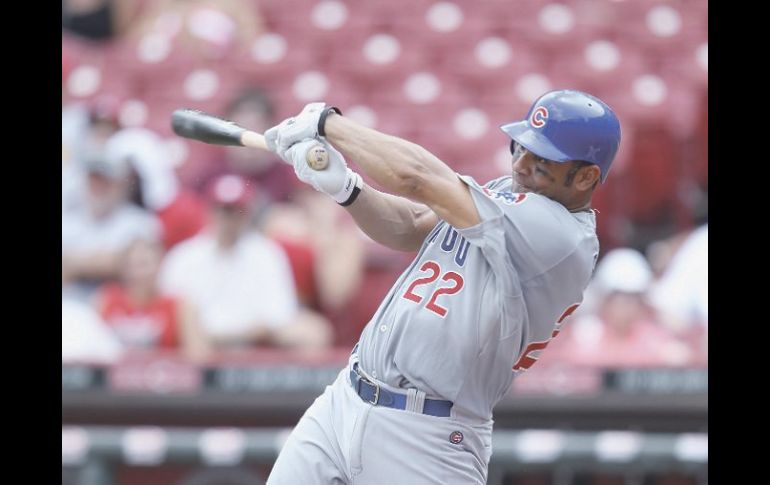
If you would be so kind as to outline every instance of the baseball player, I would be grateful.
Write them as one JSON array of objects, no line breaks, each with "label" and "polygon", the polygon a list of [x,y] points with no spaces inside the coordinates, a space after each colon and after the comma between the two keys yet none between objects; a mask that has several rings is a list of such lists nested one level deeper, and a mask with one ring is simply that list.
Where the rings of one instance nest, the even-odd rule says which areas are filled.
[{"label": "baseball player", "polygon": [[[529,368],[580,303],[599,253],[591,200],[593,190],[605,180],[620,142],[619,121],[611,109],[596,97],[572,89],[548,92],[533,103],[526,118],[500,127],[511,140],[512,174],[481,185],[471,177],[460,175],[421,146],[363,126],[343,116],[337,108],[311,102],[300,113],[265,132],[268,146],[294,167],[299,179],[326,193],[347,209],[364,232],[389,248],[419,253],[393,286],[364,330],[345,368],[308,409],[290,435],[271,472],[267,484],[485,484],[492,447],[493,407],[506,393],[515,376]],[[305,156],[320,141],[329,153],[329,166],[322,171],[309,168]],[[347,166],[347,158],[390,193],[382,193],[363,183],[361,176]]]}]

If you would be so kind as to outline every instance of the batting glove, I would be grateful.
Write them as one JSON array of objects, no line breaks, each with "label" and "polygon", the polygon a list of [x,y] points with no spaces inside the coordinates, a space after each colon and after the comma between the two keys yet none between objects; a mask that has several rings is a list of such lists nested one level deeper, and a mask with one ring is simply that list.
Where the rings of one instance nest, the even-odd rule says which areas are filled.
[{"label": "batting glove", "polygon": [[340,110],[335,107],[327,107],[325,103],[321,102],[314,102],[306,105],[298,115],[288,118],[275,127],[264,132],[268,147],[272,151],[283,151],[289,148],[293,144],[309,138],[316,138],[325,134],[323,130],[326,117],[331,111],[341,114]]},{"label": "batting glove", "polygon": [[[363,181],[360,175],[348,168],[345,160],[342,154],[324,140],[314,139],[307,139],[291,145],[287,150],[279,150],[278,153],[284,161],[293,165],[297,177],[302,181],[312,186],[317,190],[331,196],[335,201],[344,206],[350,205],[355,199],[363,186]],[[322,170],[314,170],[306,163],[307,151],[319,143],[323,144],[329,155],[328,166]]]}]

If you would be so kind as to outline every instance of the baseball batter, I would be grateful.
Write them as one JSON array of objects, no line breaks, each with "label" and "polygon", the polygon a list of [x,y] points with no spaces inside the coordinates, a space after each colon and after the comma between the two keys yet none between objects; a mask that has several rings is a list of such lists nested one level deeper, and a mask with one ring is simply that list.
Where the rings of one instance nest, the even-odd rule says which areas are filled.
[{"label": "baseball batter", "polygon": [[[267,484],[485,484],[490,456],[494,405],[504,396],[516,375],[531,367],[581,301],[599,252],[591,203],[592,191],[606,178],[621,139],[617,117],[604,102],[588,94],[572,90],[550,91],[534,102],[526,118],[500,127],[511,140],[512,174],[481,185],[468,176],[460,175],[419,145],[359,125],[323,103],[312,103],[265,134],[269,147],[294,167],[299,178],[343,204],[368,236],[393,249],[419,252],[411,264],[400,276],[364,330],[347,366],[307,411],[289,437],[274,466]],[[305,154],[321,140],[329,153],[329,166],[322,171],[308,167]],[[385,194],[363,183],[362,178],[347,166],[346,159],[356,162],[362,171],[391,193]]]}]

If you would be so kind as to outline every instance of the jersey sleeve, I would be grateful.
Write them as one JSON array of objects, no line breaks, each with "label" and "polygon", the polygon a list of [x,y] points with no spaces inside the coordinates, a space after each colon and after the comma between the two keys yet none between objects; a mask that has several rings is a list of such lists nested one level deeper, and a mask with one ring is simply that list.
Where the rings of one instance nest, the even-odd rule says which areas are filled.
[{"label": "jersey sleeve", "polygon": [[560,220],[556,203],[538,194],[512,192],[505,190],[507,177],[496,179],[483,186],[479,185],[472,177],[457,174],[469,187],[481,220],[477,225],[458,230],[470,243],[480,248],[485,258],[496,272],[501,273],[504,290],[510,295],[519,293],[518,278],[537,275],[546,271],[569,253],[573,249],[560,229]]}]

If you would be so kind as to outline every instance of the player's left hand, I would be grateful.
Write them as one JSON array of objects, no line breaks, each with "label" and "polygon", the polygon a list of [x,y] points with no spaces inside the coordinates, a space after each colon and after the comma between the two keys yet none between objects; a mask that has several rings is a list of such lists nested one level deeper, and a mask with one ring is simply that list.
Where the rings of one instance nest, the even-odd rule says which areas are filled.
[{"label": "player's left hand", "polygon": [[[344,203],[349,199],[355,186],[361,187],[362,183],[360,175],[348,168],[345,160],[341,153],[323,139],[311,138],[293,144],[286,150],[278,150],[278,154],[283,160],[292,165],[298,178],[302,181],[312,186],[317,190],[329,195],[339,203]],[[329,155],[328,166],[322,170],[313,170],[306,161],[307,152],[319,143],[323,144]]]},{"label": "player's left hand", "polygon": [[318,127],[320,115],[326,106],[325,102],[314,102],[306,105],[298,115],[288,118],[276,126],[269,129],[264,133],[268,148],[273,152],[285,151],[294,144],[306,139],[318,137]]}]

